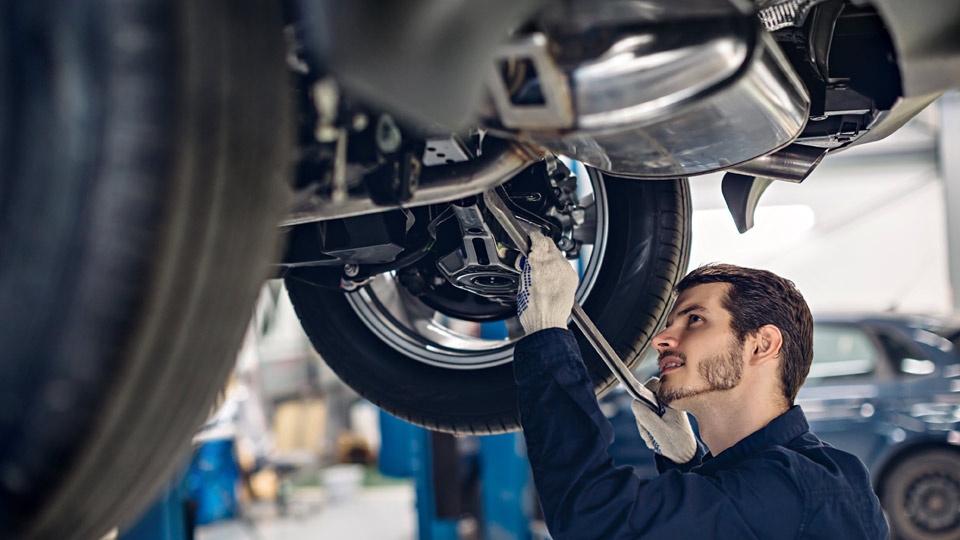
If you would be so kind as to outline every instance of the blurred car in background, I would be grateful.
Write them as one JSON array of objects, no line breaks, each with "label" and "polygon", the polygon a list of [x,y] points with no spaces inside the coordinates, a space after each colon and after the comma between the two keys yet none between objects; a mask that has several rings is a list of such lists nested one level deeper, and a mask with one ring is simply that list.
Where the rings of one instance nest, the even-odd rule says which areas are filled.
[{"label": "blurred car in background", "polygon": [[[919,316],[863,314],[816,317],[814,337],[814,360],[806,382],[796,401],[803,408],[812,430],[828,443],[857,455],[867,466],[895,537],[912,540],[960,539],[960,348],[960,321]],[[616,464],[636,466],[640,475],[656,475],[653,455],[640,440],[629,405],[631,398],[620,389],[603,400],[601,407],[614,424],[615,440],[610,452]],[[645,360],[639,372],[643,377],[655,374],[656,362]]]}]

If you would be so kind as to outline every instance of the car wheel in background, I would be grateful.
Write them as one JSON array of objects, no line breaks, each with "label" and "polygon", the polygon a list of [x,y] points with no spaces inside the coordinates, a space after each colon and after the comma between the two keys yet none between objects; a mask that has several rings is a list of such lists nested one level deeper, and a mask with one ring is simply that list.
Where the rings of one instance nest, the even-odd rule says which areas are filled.
[{"label": "car wheel in background", "polygon": [[0,319],[0,536],[6,538],[92,539],[137,516],[189,451],[192,434],[207,414],[232,365],[257,292],[275,249],[291,137],[281,3],[267,0],[93,0],[87,1],[17,0],[0,5]]},{"label": "car wheel in background", "polygon": [[931,449],[912,454],[898,464],[885,476],[881,489],[883,506],[886,510],[894,537],[904,540],[960,540],[960,453],[951,449]]}]

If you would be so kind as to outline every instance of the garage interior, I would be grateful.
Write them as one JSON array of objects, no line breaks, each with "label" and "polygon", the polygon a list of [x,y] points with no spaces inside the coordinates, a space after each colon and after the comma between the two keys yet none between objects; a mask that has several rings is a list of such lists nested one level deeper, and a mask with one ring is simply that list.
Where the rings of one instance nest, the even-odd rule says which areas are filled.
[{"label": "garage interior", "polygon": [[[560,461],[613,432],[609,458],[644,479],[659,476],[665,461],[701,481],[708,436],[728,426],[718,456],[791,414],[844,457],[835,469],[860,475],[839,506],[863,500],[861,525],[896,540],[960,540],[960,4],[954,0],[522,0],[499,1],[261,0],[13,0],[0,7],[0,460],[0,540],[549,540],[566,514],[550,511],[550,496],[582,510],[580,493],[536,491],[546,473],[530,418],[553,408],[520,404],[543,381],[580,423],[552,415],[550,457]],[[687,331],[667,320],[675,313],[701,320],[702,305],[680,309],[686,272],[717,262],[770,271],[794,283],[812,311],[812,360],[793,409],[789,368],[805,369],[810,355],[778,364],[775,416],[704,404],[702,426],[670,402],[704,394],[766,405],[742,378],[745,333],[768,347],[770,335],[708,326],[691,370],[681,346],[669,351],[654,336]],[[521,317],[543,281],[574,296],[569,320],[531,327]],[[651,422],[677,429],[697,458],[671,461],[636,409],[639,400]],[[516,362],[530,342],[543,365],[577,358],[567,378]],[[534,285],[530,261],[542,234],[557,272]],[[779,303],[803,327],[810,318],[790,286],[773,280]],[[671,369],[713,386],[656,394]],[[756,496],[775,481],[745,487],[761,520],[784,520],[757,510],[777,498]],[[734,363],[726,389],[708,377],[706,363]],[[798,497],[829,509],[827,490],[809,489]],[[602,437],[560,437],[561,430],[597,429]],[[766,383],[775,379],[769,363],[747,373]],[[585,482],[588,498],[621,499]],[[797,518],[801,530],[831,511]],[[544,329],[558,339],[521,341]]]}]

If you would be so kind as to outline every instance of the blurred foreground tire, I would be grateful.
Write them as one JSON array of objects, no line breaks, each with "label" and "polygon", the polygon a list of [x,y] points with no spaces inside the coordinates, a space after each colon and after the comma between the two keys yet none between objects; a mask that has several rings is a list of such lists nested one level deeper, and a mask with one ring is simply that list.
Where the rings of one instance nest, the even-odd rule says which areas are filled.
[{"label": "blurred foreground tire", "polygon": [[881,489],[883,505],[887,512],[894,538],[902,540],[960,540],[960,453],[952,449],[930,449],[911,454],[886,475]]},{"label": "blurred foreground tire", "polygon": [[0,538],[94,539],[136,517],[188,451],[192,434],[207,414],[232,365],[258,288],[274,252],[290,139],[281,3],[270,0],[92,0],[86,1],[16,0],[0,4],[0,465]]}]

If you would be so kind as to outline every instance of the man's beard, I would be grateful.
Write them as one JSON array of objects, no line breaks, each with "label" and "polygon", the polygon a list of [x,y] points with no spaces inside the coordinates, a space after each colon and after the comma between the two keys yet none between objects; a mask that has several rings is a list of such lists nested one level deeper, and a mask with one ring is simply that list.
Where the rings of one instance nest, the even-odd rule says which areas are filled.
[{"label": "man's beard", "polygon": [[710,392],[728,390],[737,386],[742,378],[743,363],[740,357],[742,343],[733,338],[726,352],[721,353],[712,358],[704,360],[698,363],[698,371],[706,383],[706,387],[696,388],[687,388],[683,387],[667,389],[662,383],[659,388],[657,394],[660,402],[667,405],[679,399],[691,397]]}]

